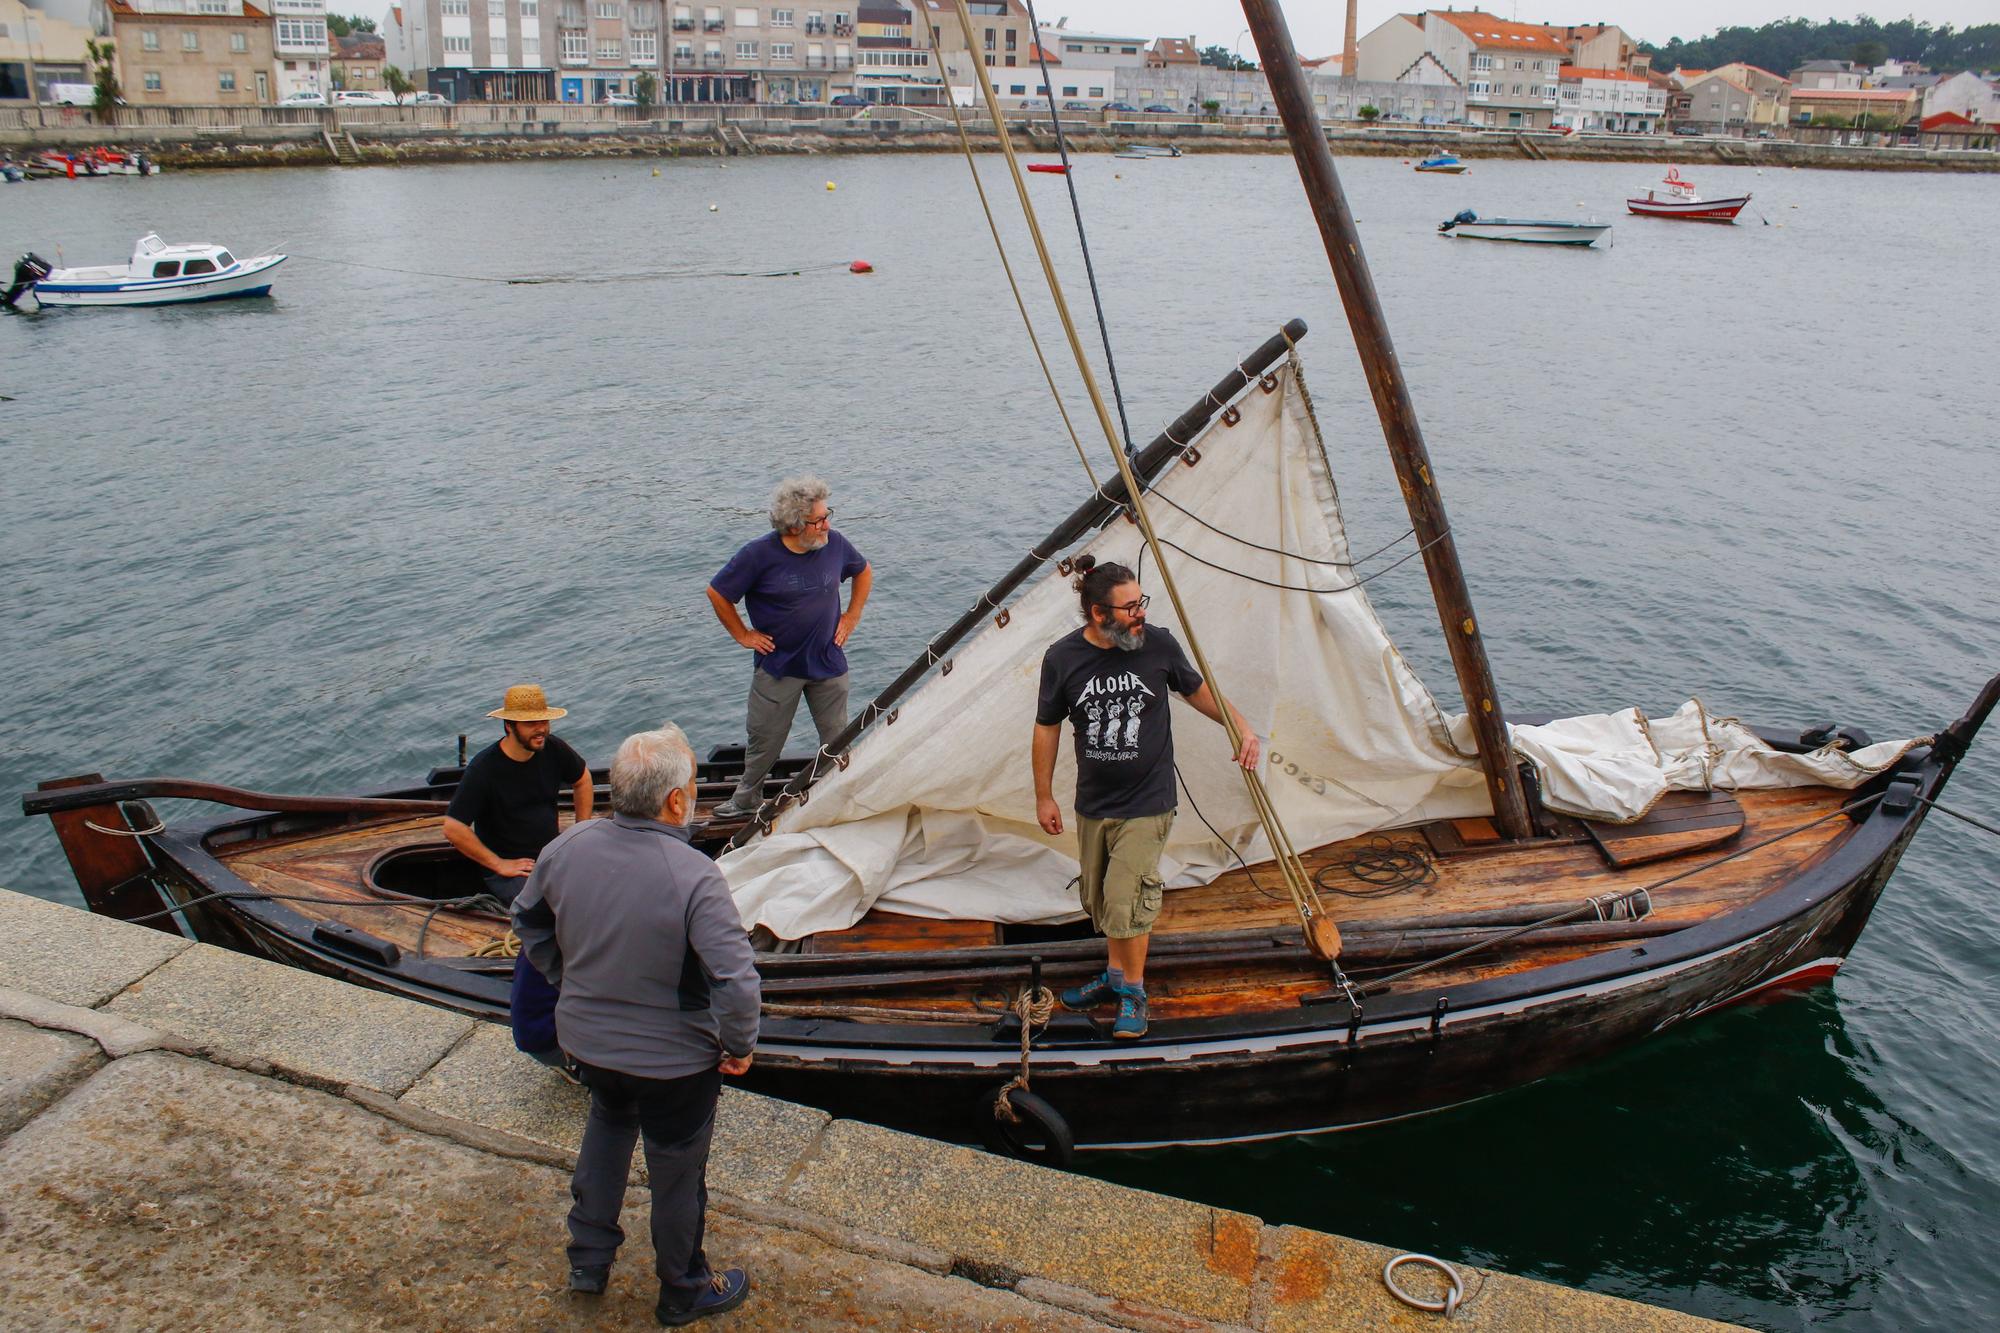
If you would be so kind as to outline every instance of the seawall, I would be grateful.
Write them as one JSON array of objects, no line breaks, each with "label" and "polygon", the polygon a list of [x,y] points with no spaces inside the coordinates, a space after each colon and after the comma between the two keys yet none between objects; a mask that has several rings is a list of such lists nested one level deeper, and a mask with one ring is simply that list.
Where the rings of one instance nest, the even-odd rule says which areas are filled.
[{"label": "seawall", "polygon": [[[562,1220],[587,1100],[582,1091],[515,1051],[503,1027],[0,889],[0,1278],[0,1323],[15,1330],[91,1327],[536,1328],[650,1327],[653,1297],[641,1166],[625,1206],[629,1245],[598,1303],[566,1296]],[[1442,1319],[1396,1302],[1380,1279],[1391,1249],[1010,1161],[730,1089],[717,1112],[707,1250],[715,1263],[751,1269],[751,1301],[717,1326],[738,1329],[1302,1330],[1442,1327]],[[1480,1330],[1686,1332],[1723,1327],[1691,1316],[1463,1266],[1467,1298],[1451,1326]],[[1435,1273],[1402,1270],[1413,1293],[1442,1296]]]},{"label": "seawall", "polygon": [[[0,153],[102,147],[141,149],[173,168],[513,160],[567,157],[958,152],[959,140],[950,120],[933,111],[887,107],[862,117],[817,115],[818,108],[736,107],[643,116],[637,108],[487,105],[462,108],[343,108],[337,111],[249,108],[140,108],[141,123],[106,125],[43,115],[0,117]],[[1746,139],[1496,131],[1469,127],[1329,126],[1328,139],[1339,155],[1413,157],[1444,147],[1465,158],[1640,162],[1909,171],[2000,172],[2000,151]],[[1095,112],[1063,124],[1074,152],[1108,152],[1130,144],[1175,145],[1184,152],[1289,152],[1281,127],[1267,118],[1238,118],[1223,122],[1152,117],[1112,121]],[[1008,124],[1018,143],[1038,152],[1055,151],[1050,122],[1024,119]],[[990,120],[967,122],[976,150],[998,151]]]}]

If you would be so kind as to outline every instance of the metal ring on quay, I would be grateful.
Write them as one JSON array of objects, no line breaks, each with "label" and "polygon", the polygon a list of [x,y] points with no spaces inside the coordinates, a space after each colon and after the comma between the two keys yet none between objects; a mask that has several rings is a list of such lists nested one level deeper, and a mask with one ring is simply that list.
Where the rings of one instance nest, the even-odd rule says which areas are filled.
[{"label": "metal ring on quay", "polygon": [[[1455,1269],[1450,1263],[1429,1255],[1417,1253],[1405,1253],[1389,1260],[1383,1271],[1383,1280],[1390,1293],[1407,1305],[1417,1309],[1433,1313],[1442,1313],[1448,1320],[1453,1317],[1464,1296],[1463,1282]],[[1449,1281],[1450,1289],[1442,1301],[1427,1301],[1414,1296],[1398,1285],[1395,1278],[1395,1269],[1406,1263],[1421,1263],[1433,1267]]]}]

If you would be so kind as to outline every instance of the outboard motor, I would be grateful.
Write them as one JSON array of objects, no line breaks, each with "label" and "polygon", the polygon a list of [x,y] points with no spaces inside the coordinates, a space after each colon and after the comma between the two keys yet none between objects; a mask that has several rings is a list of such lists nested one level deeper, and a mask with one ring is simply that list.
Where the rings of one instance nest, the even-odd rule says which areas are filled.
[{"label": "outboard motor", "polygon": [[1438,229],[1440,233],[1449,233],[1456,225],[1478,222],[1476,211],[1469,209],[1465,209],[1456,214],[1452,219],[1440,224]]},{"label": "outboard motor", "polygon": [[11,285],[0,295],[0,308],[14,308],[20,298],[51,273],[51,265],[30,251],[17,260]]}]

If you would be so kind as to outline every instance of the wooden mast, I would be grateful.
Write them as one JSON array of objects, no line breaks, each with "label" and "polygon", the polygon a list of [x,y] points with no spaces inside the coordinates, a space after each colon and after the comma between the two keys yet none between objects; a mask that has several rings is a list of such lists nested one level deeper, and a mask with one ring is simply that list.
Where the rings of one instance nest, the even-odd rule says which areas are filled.
[{"label": "wooden mast", "polygon": [[1324,132],[1309,95],[1304,73],[1277,0],[1243,0],[1243,8],[1327,251],[1419,543],[1465,704],[1476,733],[1481,762],[1500,829],[1511,839],[1533,836],[1532,822],[1512,761],[1502,708],[1421,431]]}]

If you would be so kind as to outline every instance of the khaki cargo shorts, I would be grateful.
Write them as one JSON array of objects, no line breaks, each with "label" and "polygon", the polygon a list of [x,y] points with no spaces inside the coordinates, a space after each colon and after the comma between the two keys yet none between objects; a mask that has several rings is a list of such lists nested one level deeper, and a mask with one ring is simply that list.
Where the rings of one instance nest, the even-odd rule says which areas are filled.
[{"label": "khaki cargo shorts", "polygon": [[1157,869],[1175,816],[1173,810],[1164,814],[1126,819],[1079,818],[1080,866],[1080,898],[1098,930],[1110,939],[1130,939],[1149,933],[1161,909],[1164,888]]}]

